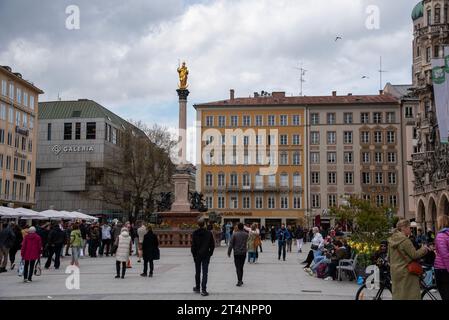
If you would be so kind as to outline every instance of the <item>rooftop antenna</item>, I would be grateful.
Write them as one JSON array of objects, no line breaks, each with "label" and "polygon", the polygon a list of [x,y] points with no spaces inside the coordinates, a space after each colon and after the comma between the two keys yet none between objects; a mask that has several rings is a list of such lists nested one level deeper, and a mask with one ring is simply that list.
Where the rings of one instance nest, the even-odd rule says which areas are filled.
[{"label": "rooftop antenna", "polygon": [[378,72],[379,72],[380,76],[380,86],[379,90],[383,90],[383,78],[382,80],[383,73],[389,72],[387,71],[382,69],[382,56],[380,56],[380,68]]},{"label": "rooftop antenna", "polygon": [[309,70],[307,70],[303,68],[303,64],[301,61],[301,65],[300,68],[295,67],[295,69],[300,70],[300,96],[303,96],[303,83],[307,81],[304,79],[305,75],[305,73]]},{"label": "rooftop antenna", "polygon": [[58,99],[57,97],[58,101],[61,101],[60,93],[58,91]]}]

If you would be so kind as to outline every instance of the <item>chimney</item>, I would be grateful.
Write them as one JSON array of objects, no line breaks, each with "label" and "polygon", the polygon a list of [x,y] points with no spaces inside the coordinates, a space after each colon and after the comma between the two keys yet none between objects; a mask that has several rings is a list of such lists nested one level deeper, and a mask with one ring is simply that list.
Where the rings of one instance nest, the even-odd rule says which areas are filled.
[{"label": "chimney", "polygon": [[230,89],[230,100],[234,100],[235,96],[235,90],[234,89]]},{"label": "chimney", "polygon": [[336,97],[337,95],[337,91],[332,91],[332,96]]},{"label": "chimney", "polygon": [[384,91],[383,90],[379,90],[379,95],[383,95],[384,93]]}]

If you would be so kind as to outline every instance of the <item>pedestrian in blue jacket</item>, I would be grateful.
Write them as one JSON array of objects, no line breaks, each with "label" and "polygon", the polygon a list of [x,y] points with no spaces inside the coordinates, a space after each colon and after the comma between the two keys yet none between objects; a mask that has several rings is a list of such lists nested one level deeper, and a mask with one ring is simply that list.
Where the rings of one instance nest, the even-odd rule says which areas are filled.
[{"label": "pedestrian in blue jacket", "polygon": [[285,228],[285,224],[283,224],[281,225],[281,229],[279,229],[277,233],[278,247],[278,260],[280,260],[281,256],[281,251],[283,256],[283,261],[286,261],[286,248],[287,240],[291,238],[291,235],[289,231]]}]

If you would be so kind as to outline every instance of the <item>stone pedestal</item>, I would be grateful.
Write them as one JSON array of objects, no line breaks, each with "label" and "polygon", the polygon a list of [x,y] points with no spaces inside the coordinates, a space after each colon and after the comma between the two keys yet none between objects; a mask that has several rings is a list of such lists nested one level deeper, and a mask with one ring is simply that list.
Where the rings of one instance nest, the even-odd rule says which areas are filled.
[{"label": "stone pedestal", "polygon": [[183,173],[178,173],[172,176],[175,192],[175,200],[172,205],[171,212],[190,212],[189,189],[189,185],[190,175]]}]

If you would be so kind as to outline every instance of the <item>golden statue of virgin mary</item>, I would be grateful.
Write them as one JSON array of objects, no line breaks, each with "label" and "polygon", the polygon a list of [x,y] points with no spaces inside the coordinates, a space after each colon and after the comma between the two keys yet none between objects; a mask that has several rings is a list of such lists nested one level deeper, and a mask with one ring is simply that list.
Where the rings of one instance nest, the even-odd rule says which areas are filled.
[{"label": "golden statue of virgin mary", "polygon": [[185,62],[184,63],[183,61],[182,66],[178,67],[177,72],[178,70],[179,78],[179,89],[187,89],[188,85],[187,83],[188,77],[189,72]]}]

